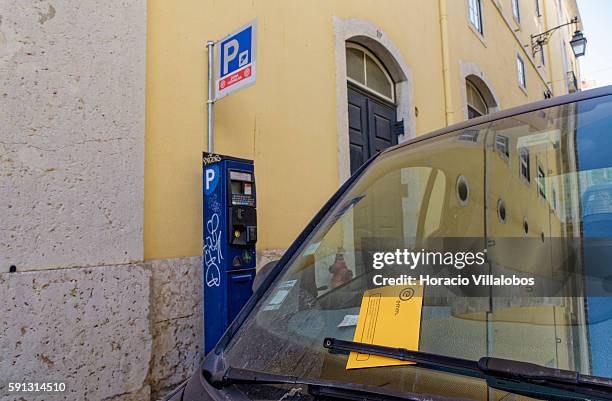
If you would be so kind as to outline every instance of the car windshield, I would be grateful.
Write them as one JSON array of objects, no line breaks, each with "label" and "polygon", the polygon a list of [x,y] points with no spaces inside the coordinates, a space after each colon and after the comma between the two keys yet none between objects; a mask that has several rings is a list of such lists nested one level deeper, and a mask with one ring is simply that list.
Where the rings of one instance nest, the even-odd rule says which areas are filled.
[{"label": "car windshield", "polygon": [[[611,378],[612,372],[612,272],[608,265],[612,255],[612,96],[605,96],[520,114],[390,149],[373,162],[341,197],[295,253],[228,344],[226,354],[229,366],[286,375],[346,381],[403,391],[482,399],[503,399],[508,393],[491,389],[481,380],[394,363],[355,358],[354,367],[348,355],[330,353],[321,346],[325,337],[375,343],[385,336],[402,338],[406,348],[474,360],[487,355]],[[391,291],[399,285],[417,289],[409,295],[418,303],[399,326],[384,316],[398,314],[402,298]],[[403,258],[407,252],[426,254],[431,251],[451,258],[411,264]],[[383,311],[383,302],[372,302],[375,291],[397,298],[397,311]],[[411,286],[400,280],[408,275],[431,278]],[[439,280],[460,276],[470,284]],[[476,285],[473,276],[484,276]]]}]

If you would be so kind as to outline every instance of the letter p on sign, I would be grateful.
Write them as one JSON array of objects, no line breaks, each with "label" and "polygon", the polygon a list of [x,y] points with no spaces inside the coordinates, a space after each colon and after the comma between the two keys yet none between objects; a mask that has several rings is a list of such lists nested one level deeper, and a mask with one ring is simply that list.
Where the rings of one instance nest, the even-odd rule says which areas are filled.
[{"label": "letter p on sign", "polygon": [[256,42],[257,30],[256,19],[243,27],[229,34],[220,40],[216,48],[216,63],[215,67],[216,73],[215,85],[216,99],[221,98],[237,90],[254,83],[256,78],[255,70],[256,64]]},{"label": "letter p on sign", "polygon": [[227,75],[228,70],[230,61],[234,60],[238,53],[239,46],[239,42],[235,39],[231,39],[230,41],[224,42],[222,52],[223,50],[223,59],[224,61],[223,66],[222,75]]},{"label": "letter p on sign", "polygon": [[214,180],[215,176],[215,172],[212,168],[206,170],[206,189],[209,190],[210,190],[211,182]]},{"label": "letter p on sign", "polygon": [[204,195],[208,195],[212,194],[215,190],[219,179],[219,170],[218,166],[214,165],[209,167],[204,170]]}]

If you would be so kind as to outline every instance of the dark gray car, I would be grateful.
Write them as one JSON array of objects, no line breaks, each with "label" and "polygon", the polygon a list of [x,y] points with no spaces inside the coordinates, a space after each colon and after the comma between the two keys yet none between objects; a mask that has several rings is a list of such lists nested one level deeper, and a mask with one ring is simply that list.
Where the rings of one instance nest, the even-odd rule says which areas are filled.
[{"label": "dark gray car", "polygon": [[[468,121],[412,140],[381,152],[359,169],[320,210],[278,263],[259,271],[259,287],[216,346],[206,357],[202,367],[168,399],[173,401],[238,400],[433,400],[612,399],[612,312],[610,275],[591,274],[595,262],[587,256],[594,245],[611,249],[612,229],[593,217],[593,209],[609,203],[612,174],[612,86],[542,101]],[[405,272],[400,265],[373,268],[373,254],[403,249],[486,253],[486,263],[477,268],[493,277],[535,278],[535,284],[510,286],[492,284],[484,287],[424,287],[420,325],[399,329],[416,331],[419,337],[418,349],[391,348],[371,343],[364,334],[356,331],[356,320],[361,318],[365,292],[375,288],[376,275],[395,277]],[[411,363],[347,370],[349,353],[379,355]],[[449,271],[433,263],[427,271],[442,277],[446,274],[470,275],[469,270]]]}]

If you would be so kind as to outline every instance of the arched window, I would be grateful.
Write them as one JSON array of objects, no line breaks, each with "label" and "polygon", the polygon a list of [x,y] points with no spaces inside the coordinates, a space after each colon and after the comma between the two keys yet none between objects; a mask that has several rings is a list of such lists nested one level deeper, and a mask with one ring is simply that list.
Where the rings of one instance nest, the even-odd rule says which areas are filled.
[{"label": "arched window", "polygon": [[467,99],[468,113],[468,119],[479,117],[485,115],[489,113],[489,108],[485,99],[481,92],[478,89],[468,78],[466,82]]},{"label": "arched window", "polygon": [[389,74],[381,63],[373,54],[363,47],[353,43],[347,43],[346,53],[347,75],[347,79],[354,84],[375,94],[393,102],[395,101],[394,84]]}]

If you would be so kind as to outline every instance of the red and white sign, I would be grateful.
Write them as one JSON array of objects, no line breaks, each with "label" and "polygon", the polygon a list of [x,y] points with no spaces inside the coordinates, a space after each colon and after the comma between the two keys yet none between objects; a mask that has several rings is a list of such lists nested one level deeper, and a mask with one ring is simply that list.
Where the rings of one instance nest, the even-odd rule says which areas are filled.
[{"label": "red and white sign", "polygon": [[250,65],[218,81],[218,90],[224,90],[229,87],[242,81],[247,78],[251,77],[252,66]]}]

